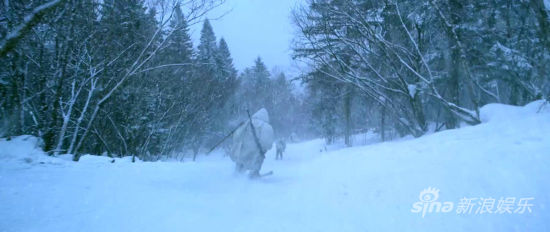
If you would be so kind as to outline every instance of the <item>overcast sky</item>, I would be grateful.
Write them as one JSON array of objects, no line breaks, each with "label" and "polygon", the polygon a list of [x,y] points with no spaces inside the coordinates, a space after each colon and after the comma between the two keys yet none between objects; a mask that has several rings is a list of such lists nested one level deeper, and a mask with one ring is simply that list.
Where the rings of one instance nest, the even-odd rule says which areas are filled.
[{"label": "overcast sky", "polygon": [[[301,0],[226,0],[225,4],[211,12],[208,17],[211,18],[216,18],[226,13],[222,18],[215,20],[211,20],[214,31],[218,39],[224,37],[227,42],[234,60],[235,67],[240,71],[247,67],[251,66],[256,57],[260,56],[264,61],[271,71],[274,66],[287,72],[295,72],[290,57],[291,52],[290,47],[293,36],[294,28],[291,21],[291,11]],[[198,40],[202,23],[192,27],[193,36],[197,42]]]}]

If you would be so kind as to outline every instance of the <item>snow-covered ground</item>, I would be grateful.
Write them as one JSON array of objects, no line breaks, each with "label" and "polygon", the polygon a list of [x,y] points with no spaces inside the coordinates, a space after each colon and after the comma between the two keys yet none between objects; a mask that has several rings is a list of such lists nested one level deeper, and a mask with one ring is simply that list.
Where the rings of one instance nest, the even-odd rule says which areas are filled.
[{"label": "snow-covered ground", "polygon": [[[127,159],[117,159],[114,164],[106,157],[84,156],[79,163],[70,162],[70,157],[51,158],[34,148],[36,141],[33,137],[21,136],[10,141],[0,140],[0,231],[304,231],[550,231],[550,105],[538,113],[540,101],[522,107],[517,107],[493,104],[482,108],[482,124],[428,135],[418,139],[406,139],[351,148],[330,147],[325,151],[322,139],[289,145],[283,161],[274,161],[274,151],[269,151],[263,170],[273,170],[276,174],[259,180],[252,180],[233,174],[233,166],[229,159],[220,155],[200,156],[198,162],[142,162],[132,163]],[[436,202],[450,202],[454,205],[450,212],[414,212],[413,204],[419,201],[420,192],[429,187],[438,188],[439,192],[427,192],[422,196],[438,195]],[[495,213],[500,196],[514,199],[512,211],[516,209],[521,198],[527,198],[531,212]],[[473,209],[470,213],[458,213],[461,198],[483,198],[496,200],[491,213],[476,210],[481,207],[479,199],[472,201]]]}]

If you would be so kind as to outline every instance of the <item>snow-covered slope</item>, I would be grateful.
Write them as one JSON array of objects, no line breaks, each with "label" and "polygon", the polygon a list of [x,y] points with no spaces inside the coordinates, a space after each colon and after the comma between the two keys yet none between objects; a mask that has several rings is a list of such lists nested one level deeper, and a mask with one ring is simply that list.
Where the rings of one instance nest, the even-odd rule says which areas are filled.
[{"label": "snow-covered slope", "polygon": [[[289,145],[283,161],[274,161],[274,151],[269,151],[263,171],[272,170],[276,173],[264,179],[252,181],[233,173],[233,166],[229,159],[220,155],[203,157],[196,163],[159,162],[153,163],[144,162],[132,163],[126,158],[112,163],[105,157],[84,156],[79,164],[69,161],[69,157],[57,158],[45,157],[36,147],[37,141],[31,137],[19,137],[10,141],[0,140],[0,231],[303,231],[550,231],[550,105],[539,111],[540,101],[522,107],[517,107],[494,104],[482,108],[482,125],[440,132],[419,138],[374,144],[325,152],[322,139]],[[469,213],[456,213],[462,198],[494,198],[497,204],[500,197],[515,198],[514,207],[522,197],[529,199],[531,212],[517,213],[475,213],[480,204]],[[424,192],[438,195],[436,202],[450,202],[454,204],[451,212],[428,212],[423,215],[414,211],[413,204],[419,201],[420,192],[429,187],[438,188],[439,192]]]}]

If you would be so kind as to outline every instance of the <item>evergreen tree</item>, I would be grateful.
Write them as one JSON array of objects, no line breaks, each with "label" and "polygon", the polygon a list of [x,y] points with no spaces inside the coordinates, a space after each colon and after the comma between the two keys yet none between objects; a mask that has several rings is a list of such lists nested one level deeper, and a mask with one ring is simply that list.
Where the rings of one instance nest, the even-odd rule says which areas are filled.
[{"label": "evergreen tree", "polygon": [[[222,39],[221,37],[217,50],[217,65],[218,65],[220,72],[220,76],[224,79],[222,80],[228,83],[228,84],[232,84],[236,81],[237,71],[234,67],[230,52],[227,44],[223,37]],[[230,87],[229,89],[234,89]]]},{"label": "evergreen tree", "polygon": [[224,130],[228,118],[226,114],[226,104],[233,92],[236,84],[236,72],[233,66],[231,57],[227,45],[224,40],[220,41],[220,46],[217,45],[216,37],[209,21],[205,19],[201,33],[200,42],[197,48],[197,68],[194,73],[195,78],[198,80],[195,92],[196,101],[201,103],[199,107],[202,116],[199,125],[193,130],[198,132],[197,143],[201,144],[205,143],[208,144],[213,142],[224,136]]},{"label": "evergreen tree", "polygon": [[251,109],[257,110],[264,107],[269,110],[272,109],[273,102],[272,101],[272,94],[271,87],[272,85],[270,77],[271,75],[268,70],[266,66],[259,56],[254,62],[255,62],[254,66],[251,69],[253,77],[253,93],[256,98],[256,102],[250,107],[254,107]]},{"label": "evergreen tree", "polygon": [[208,19],[206,19],[203,24],[203,26],[200,35],[200,41],[198,47],[198,54],[197,58],[201,65],[209,68],[212,73],[215,69],[217,48],[216,41],[216,37],[213,30],[211,25]]},{"label": "evergreen tree", "polygon": [[[170,21],[170,25],[171,33],[167,39],[166,44],[165,50],[163,54],[163,58],[168,60],[168,62],[172,62],[175,64],[182,64],[191,63],[193,56],[193,46],[191,38],[189,32],[189,28],[188,23],[181,9],[181,7],[178,2],[175,8],[175,14],[174,18]],[[189,70],[192,68],[189,66],[184,66],[178,70]]]},{"label": "evergreen tree", "polygon": [[221,38],[218,45],[217,50],[217,55],[216,59],[218,68],[218,73],[221,83],[222,88],[220,89],[223,101],[225,101],[223,107],[222,112],[218,121],[219,125],[218,127],[223,130],[229,130],[232,128],[228,128],[227,122],[232,118],[234,113],[236,109],[234,104],[239,104],[234,101],[234,96],[237,89],[238,84],[237,77],[237,71],[234,67],[232,58],[230,53],[229,48],[224,38]]}]

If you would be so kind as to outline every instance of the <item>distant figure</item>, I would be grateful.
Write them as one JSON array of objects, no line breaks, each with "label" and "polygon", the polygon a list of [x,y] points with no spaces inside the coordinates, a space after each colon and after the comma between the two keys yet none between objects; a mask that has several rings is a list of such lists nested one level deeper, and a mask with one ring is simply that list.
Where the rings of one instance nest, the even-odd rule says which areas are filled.
[{"label": "distant figure", "polygon": [[[236,165],[236,171],[240,173],[248,170],[251,178],[255,178],[260,177],[259,172],[262,166],[265,157],[265,153],[271,148],[274,140],[273,130],[269,122],[268,112],[263,108],[251,116],[251,121],[249,120],[241,126],[234,132],[230,156]],[[254,132],[253,132],[252,128],[254,128]]]},{"label": "distant figure", "polygon": [[276,160],[282,160],[283,158],[283,152],[284,152],[286,148],[286,144],[284,140],[282,139],[280,139],[276,141]]},{"label": "distant figure", "polygon": [[298,142],[298,139],[296,133],[292,132],[289,137],[290,141],[296,143],[294,142]]}]

